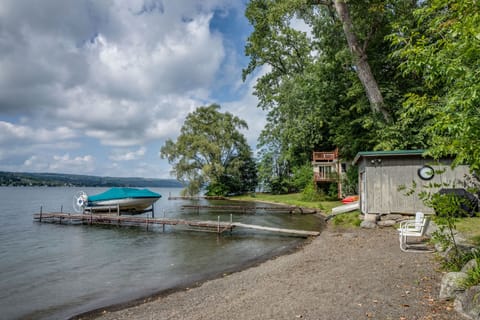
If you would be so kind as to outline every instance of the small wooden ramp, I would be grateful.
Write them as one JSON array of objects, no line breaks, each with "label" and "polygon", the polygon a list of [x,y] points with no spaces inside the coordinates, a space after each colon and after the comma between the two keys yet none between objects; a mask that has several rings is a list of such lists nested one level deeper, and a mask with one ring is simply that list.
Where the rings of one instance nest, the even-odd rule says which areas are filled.
[{"label": "small wooden ramp", "polygon": [[255,225],[241,223],[237,222],[233,222],[231,226],[236,227],[247,228],[252,229],[266,231],[282,233],[298,235],[303,236],[317,236],[321,233],[320,232],[314,231],[298,230],[294,229],[289,229],[270,227]]}]

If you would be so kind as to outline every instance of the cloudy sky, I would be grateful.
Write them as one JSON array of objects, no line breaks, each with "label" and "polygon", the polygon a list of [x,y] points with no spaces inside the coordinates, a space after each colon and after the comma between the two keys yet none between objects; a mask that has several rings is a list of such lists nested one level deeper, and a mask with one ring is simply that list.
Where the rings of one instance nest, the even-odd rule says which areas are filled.
[{"label": "cloudy sky", "polygon": [[167,138],[176,140],[186,115],[200,106],[218,102],[222,107],[221,112],[228,111],[247,121],[250,130],[243,132],[253,149],[266,117],[256,106],[257,102],[252,93],[255,77],[242,82],[241,71],[249,61],[244,55],[244,44],[252,29],[244,15],[245,1],[231,0],[71,0],[2,0],[0,7],[0,171],[15,171],[70,173],[109,176],[130,176],[160,178],[170,178],[170,167],[167,161],[159,158],[159,150]]}]

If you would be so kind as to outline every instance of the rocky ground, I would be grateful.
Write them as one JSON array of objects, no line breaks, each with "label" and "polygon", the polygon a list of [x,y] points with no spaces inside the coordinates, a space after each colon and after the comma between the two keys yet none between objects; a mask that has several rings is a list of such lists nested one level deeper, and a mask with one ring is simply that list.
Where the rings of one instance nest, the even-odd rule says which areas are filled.
[{"label": "rocky ground", "polygon": [[102,319],[287,319],[446,319],[464,319],[455,312],[451,302],[439,301],[438,297],[441,274],[434,253],[405,253],[400,250],[397,232],[392,228],[338,230],[329,225],[319,237],[296,252],[267,261],[255,267],[206,282],[195,288],[178,291],[142,304],[117,311],[101,310],[97,314],[87,316]]}]

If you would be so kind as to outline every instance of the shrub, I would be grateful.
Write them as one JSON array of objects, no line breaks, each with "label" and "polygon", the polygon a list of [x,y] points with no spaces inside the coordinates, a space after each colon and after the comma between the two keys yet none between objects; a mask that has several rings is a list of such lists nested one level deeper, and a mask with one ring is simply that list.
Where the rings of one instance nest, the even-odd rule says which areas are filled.
[{"label": "shrub", "polygon": [[467,270],[467,277],[462,281],[462,285],[464,288],[468,288],[480,284],[480,253],[477,249],[475,251],[470,254],[473,255],[473,259],[475,259],[475,264],[472,269]]},{"label": "shrub", "polygon": [[317,201],[321,201],[325,198],[324,195],[316,190],[312,182],[310,182],[302,191],[300,200],[303,201],[313,202]]}]

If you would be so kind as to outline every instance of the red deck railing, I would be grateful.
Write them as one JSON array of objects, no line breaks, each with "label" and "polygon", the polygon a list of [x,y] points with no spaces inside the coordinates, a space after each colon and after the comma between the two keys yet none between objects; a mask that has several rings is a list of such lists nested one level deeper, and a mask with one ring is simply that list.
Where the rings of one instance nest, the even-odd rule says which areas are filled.
[{"label": "red deck railing", "polygon": [[338,149],[333,150],[335,151],[325,152],[313,152],[313,161],[330,161],[337,160],[338,158]]}]

